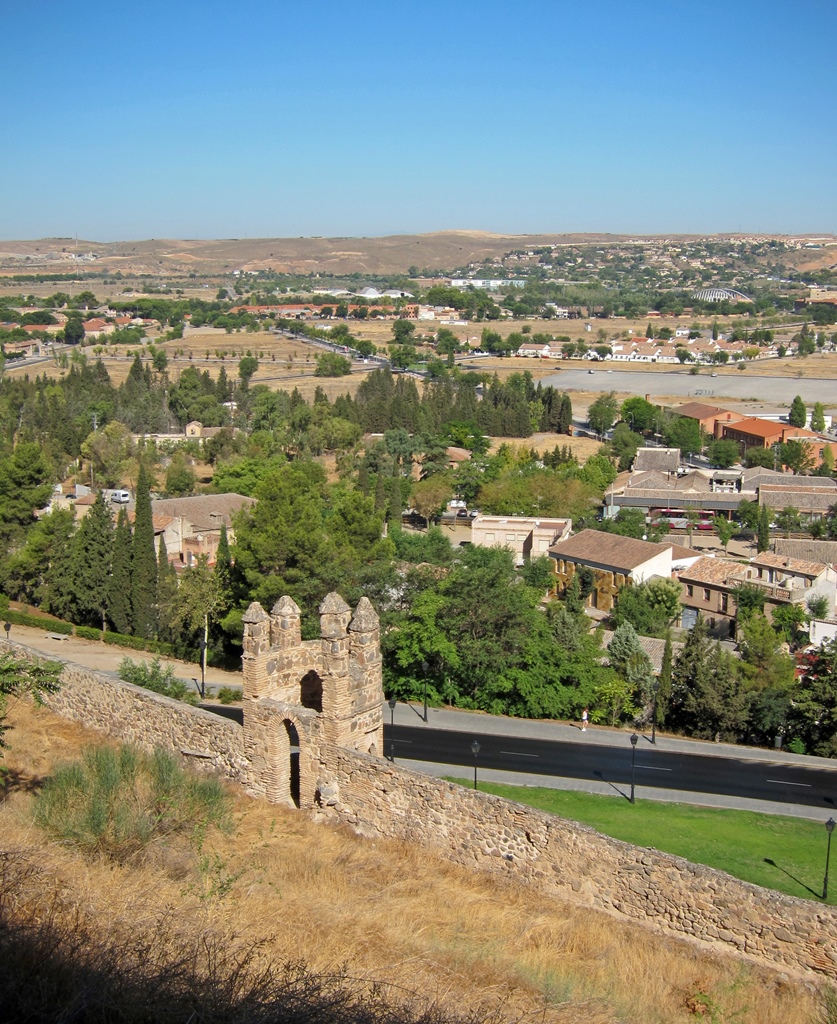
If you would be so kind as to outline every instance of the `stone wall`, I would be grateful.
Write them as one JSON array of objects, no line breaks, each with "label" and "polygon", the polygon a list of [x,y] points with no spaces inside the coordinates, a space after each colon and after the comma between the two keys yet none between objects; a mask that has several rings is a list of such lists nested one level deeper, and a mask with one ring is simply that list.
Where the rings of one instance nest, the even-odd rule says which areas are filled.
[{"label": "stone wall", "polygon": [[431,847],[460,864],[519,878],[542,888],[545,893],[624,917],[690,939],[731,948],[747,956],[798,971],[815,971],[837,979],[837,910],[744,883],[724,873],[672,856],[610,839],[589,828],[492,795],[447,783],[353,751],[336,751],[335,784],[328,796],[340,817],[365,836],[393,838]]},{"label": "stone wall", "polygon": [[[232,721],[67,662],[59,691],[47,700],[58,714],[146,748],[158,746],[181,752],[198,767],[214,769],[252,794],[286,804],[296,771],[300,805],[328,808],[362,835],[399,839],[428,847],[465,866],[518,878],[558,897],[771,964],[837,978],[837,911],[814,902],[787,897],[684,860],[610,839],[586,827],[493,796],[412,772],[358,749],[333,745],[325,736],[325,715],[266,696],[252,700],[243,728]],[[24,657],[40,655],[16,644],[8,645]],[[291,754],[292,735],[298,735],[299,751],[295,762]],[[362,722],[366,705],[355,705]],[[350,672],[345,685],[354,688]]]},{"label": "stone wall", "polygon": [[[45,699],[47,706],[61,716],[149,750],[158,747],[180,752],[198,767],[217,771],[229,780],[246,784],[248,774],[241,726],[228,719],[58,658],[65,663],[59,690]],[[41,653],[15,643],[8,643],[8,647],[22,657],[46,660]]]}]

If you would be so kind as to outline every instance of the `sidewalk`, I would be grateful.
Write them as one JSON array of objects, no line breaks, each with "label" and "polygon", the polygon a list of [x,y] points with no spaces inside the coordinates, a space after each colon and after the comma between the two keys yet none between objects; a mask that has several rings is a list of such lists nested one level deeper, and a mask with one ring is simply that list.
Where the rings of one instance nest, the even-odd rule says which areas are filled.
[{"label": "sidewalk", "polygon": [[[89,641],[74,636],[54,640],[49,633],[37,628],[14,624],[8,639],[38,651],[49,658],[72,662],[83,667],[118,676],[119,665],[126,656],[133,661],[151,662],[158,656],[149,652],[139,651],[108,645],[98,641]],[[241,673],[228,672],[208,665],[206,671],[207,693],[224,685],[241,689],[243,684],[243,677]],[[159,655],[161,663],[172,666],[176,676],[189,684],[194,679],[200,680],[201,672],[199,664],[185,662]]]}]

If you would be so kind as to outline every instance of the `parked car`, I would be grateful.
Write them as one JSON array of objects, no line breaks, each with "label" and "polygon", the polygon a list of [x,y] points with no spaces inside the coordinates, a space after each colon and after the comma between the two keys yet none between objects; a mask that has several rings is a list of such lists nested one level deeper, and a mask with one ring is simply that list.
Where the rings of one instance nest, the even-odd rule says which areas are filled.
[{"label": "parked car", "polygon": [[125,504],[129,503],[131,499],[130,492],[126,490],[116,490],[111,493],[110,499],[112,503]]},{"label": "parked car", "polygon": [[465,520],[469,519],[469,513],[466,509],[462,508],[457,511],[456,516],[457,519],[465,519]]},{"label": "parked car", "polygon": [[476,517],[480,515],[480,510],[477,509],[473,509],[468,512],[468,518],[472,520],[476,518]]}]

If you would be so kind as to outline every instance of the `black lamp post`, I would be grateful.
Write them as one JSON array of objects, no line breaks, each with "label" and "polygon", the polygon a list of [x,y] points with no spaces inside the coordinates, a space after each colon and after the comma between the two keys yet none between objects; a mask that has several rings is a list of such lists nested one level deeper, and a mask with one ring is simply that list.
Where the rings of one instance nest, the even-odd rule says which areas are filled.
[{"label": "black lamp post", "polygon": [[823,901],[827,898],[828,879],[829,869],[830,851],[831,837],[835,827],[835,823],[834,819],[830,817],[825,823],[825,827],[827,831],[827,852],[826,863],[823,887]]},{"label": "black lamp post", "polygon": [[428,723],[427,686],[427,676],[429,669],[428,661],[423,661],[421,666],[423,674],[424,695],[423,708],[424,712],[423,717],[424,722]]},{"label": "black lamp post", "polygon": [[655,745],[656,741],[656,727],[657,709],[658,697],[660,686],[659,680],[656,680],[653,686],[653,697],[652,720],[652,732],[651,743]]},{"label": "black lamp post", "polygon": [[630,801],[633,805],[635,802],[635,755],[638,738],[637,734],[633,733],[630,738],[632,749],[631,774],[631,790]]},{"label": "black lamp post", "polygon": [[6,635],[6,639],[8,643],[10,638],[11,622],[6,620],[4,623],[4,628]]},{"label": "black lamp post", "polygon": [[474,740],[471,745],[471,750],[475,758],[474,773],[474,789],[478,789],[477,782],[477,760],[480,749],[480,745],[478,741]]},{"label": "black lamp post", "polygon": [[391,726],[394,726],[394,712],[396,707],[397,701],[395,698],[390,698],[387,703],[391,712]]}]

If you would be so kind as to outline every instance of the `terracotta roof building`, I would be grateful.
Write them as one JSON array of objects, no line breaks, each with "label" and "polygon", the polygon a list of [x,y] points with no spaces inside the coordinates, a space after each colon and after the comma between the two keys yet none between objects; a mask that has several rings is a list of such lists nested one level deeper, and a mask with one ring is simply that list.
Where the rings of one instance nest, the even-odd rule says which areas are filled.
[{"label": "terracotta roof building", "polygon": [[689,402],[675,409],[676,414],[697,421],[702,429],[709,435],[715,438],[720,438],[722,430],[725,424],[731,424],[745,418],[742,414],[721,408],[698,402]]}]

